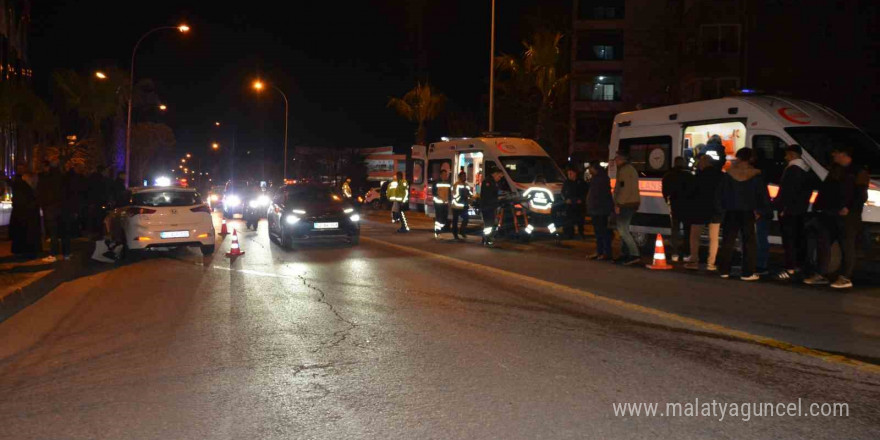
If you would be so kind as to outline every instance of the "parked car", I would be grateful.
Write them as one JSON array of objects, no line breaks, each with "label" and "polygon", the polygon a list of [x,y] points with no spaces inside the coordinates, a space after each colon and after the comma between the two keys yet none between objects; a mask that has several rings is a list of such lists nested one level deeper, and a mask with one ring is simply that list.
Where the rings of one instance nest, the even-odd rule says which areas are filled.
[{"label": "parked car", "polygon": [[360,229],[360,216],[355,206],[346,200],[334,189],[326,185],[310,184],[299,184],[283,187],[276,192],[268,213],[268,227],[270,238],[274,238],[285,248],[290,248],[296,243],[312,241],[343,240],[355,245],[359,243]]},{"label": "parked car", "polygon": [[215,232],[210,209],[195,189],[174,187],[144,187],[130,189],[126,204],[117,208],[111,213],[113,225],[128,251],[135,251],[184,247],[199,247],[205,256],[213,254],[215,250]]}]

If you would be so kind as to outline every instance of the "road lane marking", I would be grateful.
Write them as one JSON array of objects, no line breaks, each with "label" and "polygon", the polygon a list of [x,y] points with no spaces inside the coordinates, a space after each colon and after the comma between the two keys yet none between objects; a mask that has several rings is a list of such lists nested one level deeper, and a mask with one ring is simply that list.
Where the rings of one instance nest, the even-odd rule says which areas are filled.
[{"label": "road lane marking", "polygon": [[217,269],[242,273],[246,274],[287,279],[297,279],[297,276],[292,276],[282,275],[266,272],[244,269],[236,269],[215,265],[214,264],[213,269]]},{"label": "road lane marking", "polygon": [[362,236],[361,240],[415,254],[422,255],[440,260],[473,270],[479,270],[557,290],[630,311],[646,314],[711,332],[756,343],[778,349],[819,359],[828,362],[853,367],[869,373],[880,374],[880,366],[839,355],[818,350],[735,329],[701,320],[687,317],[653,308],[604,296],[579,288],[572,287],[513,272],[428,251],[394,243],[375,238]]}]

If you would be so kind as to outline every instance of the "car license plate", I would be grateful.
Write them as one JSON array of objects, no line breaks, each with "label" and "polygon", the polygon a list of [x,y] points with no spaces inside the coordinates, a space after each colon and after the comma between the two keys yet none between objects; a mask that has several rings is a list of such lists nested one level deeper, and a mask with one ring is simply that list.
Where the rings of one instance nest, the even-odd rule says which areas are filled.
[{"label": "car license plate", "polygon": [[160,238],[164,239],[179,238],[189,238],[189,231],[166,231],[164,232],[160,232]]},{"label": "car license plate", "polygon": [[319,223],[315,223],[314,226],[315,229],[335,229],[339,227],[339,223],[337,222],[323,222]]}]

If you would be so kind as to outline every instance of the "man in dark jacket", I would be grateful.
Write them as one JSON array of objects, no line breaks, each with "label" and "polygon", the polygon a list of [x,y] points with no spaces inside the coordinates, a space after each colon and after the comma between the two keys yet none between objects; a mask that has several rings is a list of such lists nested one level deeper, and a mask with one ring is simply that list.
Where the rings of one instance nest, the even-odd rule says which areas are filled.
[{"label": "man in dark jacket", "polygon": [[828,284],[830,275],[829,260],[832,242],[838,241],[841,249],[842,259],[840,270],[837,278],[830,286],[834,288],[852,288],[851,277],[856,263],[856,238],[862,227],[862,213],[867,197],[870,178],[868,171],[863,167],[852,162],[852,146],[836,146],[832,152],[833,164],[819,190],[818,196],[814,204],[814,211],[818,212],[821,226],[818,245],[819,273],[805,279],[805,283],[813,285]]},{"label": "man in dark jacket", "polygon": [[500,204],[498,183],[503,177],[503,173],[499,168],[489,169],[489,176],[482,181],[480,192],[480,208],[484,226],[482,244],[489,246],[494,245],[494,236],[496,224],[496,212]]},{"label": "man in dark jacket", "polygon": [[799,270],[803,268],[806,260],[806,237],[804,232],[805,216],[808,210],[812,191],[809,183],[810,169],[802,158],[802,148],[798,145],[791,145],[786,148],[785,158],[788,163],[782,175],[778,194],[773,200],[773,206],[778,213],[785,256],[785,270],[777,274],[776,278],[782,280],[789,280]]},{"label": "man in dark jacket", "polygon": [[599,161],[592,161],[588,169],[591,177],[587,199],[587,208],[593,224],[597,245],[596,253],[588,257],[589,259],[604,260],[611,260],[613,256],[611,247],[612,239],[611,232],[608,227],[609,217],[614,209],[614,203],[611,192],[610,179],[606,170]]},{"label": "man in dark jacket", "polygon": [[743,148],[736,152],[736,160],[720,183],[717,209],[724,211],[723,230],[723,239],[721,247],[719,268],[722,278],[729,278],[731,266],[731,260],[736,238],[742,233],[743,261],[740,279],[744,281],[756,281],[760,277],[755,274],[757,241],[755,227],[755,222],[760,216],[767,215],[770,207],[769,195],[760,171],[752,166],[750,162],[753,152],[751,148]]},{"label": "man in dark jacket", "polygon": [[581,177],[578,169],[572,166],[567,169],[567,178],[563,185],[561,192],[565,202],[566,222],[565,230],[566,238],[570,239],[574,238],[576,228],[581,239],[585,238],[584,230],[585,216],[584,204],[587,193],[587,185]]},{"label": "man in dark jacket", "polygon": [[39,177],[37,189],[37,198],[43,213],[44,226],[46,230],[46,234],[50,239],[50,255],[43,260],[51,264],[56,261],[56,255],[61,251],[69,254],[69,239],[62,243],[62,222],[63,181],[64,176],[59,168],[59,163],[57,159],[46,163],[45,171]]},{"label": "man in dark jacket", "polygon": [[671,235],[673,251],[672,257],[672,261],[678,261],[680,255],[683,255],[685,249],[683,241],[682,226],[686,232],[691,228],[689,224],[686,220],[685,212],[686,194],[693,189],[694,176],[686,169],[686,163],[684,158],[679,156],[674,159],[673,166],[670,170],[665,173],[662,179],[662,193],[670,212]]}]

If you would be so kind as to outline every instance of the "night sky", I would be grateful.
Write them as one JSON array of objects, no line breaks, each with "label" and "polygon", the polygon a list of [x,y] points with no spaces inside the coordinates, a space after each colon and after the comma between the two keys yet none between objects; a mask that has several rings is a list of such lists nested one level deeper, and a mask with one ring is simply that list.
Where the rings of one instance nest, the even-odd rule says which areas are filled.
[{"label": "night sky", "polygon": [[[115,66],[127,70],[131,50],[139,35],[154,27],[185,22],[193,29],[188,35],[166,30],[146,38],[137,55],[136,78],[153,78],[170,110],[162,117],[175,130],[179,150],[201,148],[213,140],[228,142],[230,126],[238,125],[238,147],[265,144],[267,151],[281,147],[283,128],[283,101],[275,91],[258,96],[248,86],[257,75],[274,83],[289,95],[291,108],[290,145],[362,147],[411,144],[415,128],[385,107],[389,95],[403,95],[418,79],[417,4],[425,3],[423,54],[429,81],[450,98],[452,107],[484,117],[483,98],[487,92],[490,0],[409,0],[311,1],[282,2],[154,1],[138,3],[114,1],[33,1],[30,60],[35,72],[35,88],[46,91],[52,69],[71,68],[85,72]],[[567,22],[566,1],[558,0],[548,2],[499,0],[497,30],[498,52],[520,52],[520,42],[544,16]],[[213,128],[214,120],[224,121],[224,131]],[[439,138],[441,128],[430,134]]]}]

